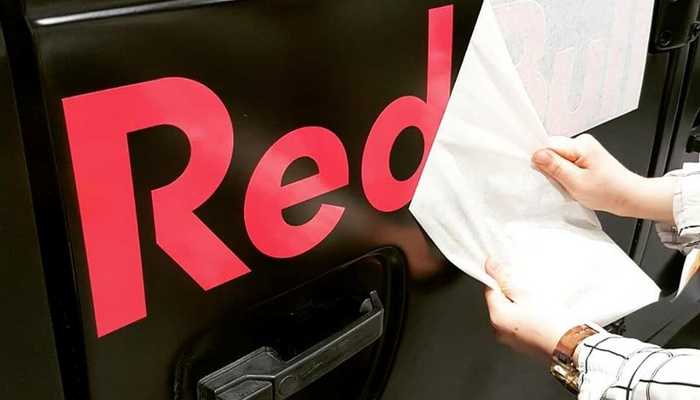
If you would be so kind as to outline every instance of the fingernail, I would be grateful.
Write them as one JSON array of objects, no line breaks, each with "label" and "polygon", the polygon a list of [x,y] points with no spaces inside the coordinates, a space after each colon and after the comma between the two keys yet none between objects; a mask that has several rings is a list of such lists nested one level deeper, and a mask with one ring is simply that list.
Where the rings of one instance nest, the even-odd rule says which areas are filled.
[{"label": "fingernail", "polygon": [[552,157],[548,150],[540,150],[533,154],[533,162],[538,165],[545,165],[549,163],[551,161]]}]

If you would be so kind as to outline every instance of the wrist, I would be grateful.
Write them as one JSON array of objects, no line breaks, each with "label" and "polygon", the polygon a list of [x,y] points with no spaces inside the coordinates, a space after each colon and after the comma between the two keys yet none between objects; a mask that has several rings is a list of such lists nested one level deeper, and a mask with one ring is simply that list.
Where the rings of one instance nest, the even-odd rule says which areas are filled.
[{"label": "wrist", "polygon": [[633,176],[629,177],[623,191],[619,212],[615,212],[615,214],[625,217],[644,219],[662,222],[673,223],[673,196],[677,185],[676,178],[672,177],[650,178],[643,177],[632,173]]},{"label": "wrist", "polygon": [[603,329],[593,324],[580,324],[569,329],[561,335],[551,355],[556,359],[558,358],[567,362],[576,363],[580,347],[585,339],[601,333]]},{"label": "wrist", "polygon": [[576,327],[580,325],[580,324],[569,321],[563,321],[556,323],[549,325],[547,334],[543,349],[546,356],[549,361],[551,358],[556,351],[557,347],[565,336]]},{"label": "wrist", "polygon": [[621,190],[618,212],[615,212],[614,214],[625,217],[639,218],[639,214],[642,212],[643,206],[639,203],[645,191],[645,187],[648,183],[648,178],[643,177],[628,170],[628,173],[620,186]]},{"label": "wrist", "polygon": [[674,220],[673,207],[673,196],[677,186],[677,177],[661,177],[659,178],[646,178],[643,180],[641,198],[636,202],[640,205],[639,218],[645,219],[673,224]]}]

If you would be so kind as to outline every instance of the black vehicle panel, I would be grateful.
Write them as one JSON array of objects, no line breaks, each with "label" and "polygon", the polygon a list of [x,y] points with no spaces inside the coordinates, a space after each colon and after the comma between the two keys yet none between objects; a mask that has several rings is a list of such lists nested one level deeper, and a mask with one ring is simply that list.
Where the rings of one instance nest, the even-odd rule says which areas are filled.
[{"label": "black vehicle panel", "polygon": [[[93,399],[171,399],[177,358],[193,339],[244,317],[250,308],[305,284],[337,266],[384,246],[397,246],[406,259],[409,288],[403,337],[385,396],[389,399],[458,398],[562,398],[565,392],[541,369],[495,342],[485,313],[482,287],[447,264],[404,207],[393,213],[379,212],[368,203],[361,184],[362,156],[368,133],[379,113],[396,98],[410,95],[425,99],[429,9],[454,3],[452,81],[456,76],[480,7],[481,1],[357,1],[345,2],[273,0],[216,2],[166,2],[130,9],[117,7],[149,4],[133,1],[104,0],[100,2],[28,0],[26,9],[39,68],[39,74],[68,232],[72,268],[76,276],[87,364],[83,382]],[[183,171],[190,157],[188,140],[173,126],[160,126],[132,133],[128,138],[147,305],[147,317],[98,339],[62,100],[69,97],[165,77],[185,77],[205,84],[222,100],[233,122],[235,146],[231,165],[219,189],[195,214],[252,269],[251,273],[205,293],[156,242],[151,191],[171,182]],[[244,195],[255,167],[268,148],[286,133],[303,126],[324,126],[341,139],[349,161],[349,186],[285,210],[285,217],[291,224],[303,224],[325,203],[345,206],[344,216],[331,234],[314,249],[291,259],[279,259],[263,255],[250,241],[242,218]],[[655,54],[648,58],[640,109],[591,131],[625,164],[640,174],[648,174],[657,140],[657,121],[662,111],[662,93],[669,66],[667,54]],[[408,129],[392,151],[392,173],[409,177],[421,155],[420,136]],[[625,250],[632,250],[638,222],[602,216],[607,231]],[[317,173],[314,164],[300,163],[290,169],[289,181]]]}]

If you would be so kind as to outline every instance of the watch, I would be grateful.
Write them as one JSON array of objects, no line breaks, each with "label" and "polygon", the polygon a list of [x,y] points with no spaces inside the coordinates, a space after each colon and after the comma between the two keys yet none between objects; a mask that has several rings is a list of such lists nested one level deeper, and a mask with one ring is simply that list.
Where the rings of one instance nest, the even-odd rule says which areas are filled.
[{"label": "watch", "polygon": [[566,332],[559,341],[552,355],[552,364],[550,368],[551,374],[573,394],[578,394],[580,389],[580,374],[573,360],[576,349],[581,342],[587,338],[600,333],[602,329],[588,325],[579,325]]}]

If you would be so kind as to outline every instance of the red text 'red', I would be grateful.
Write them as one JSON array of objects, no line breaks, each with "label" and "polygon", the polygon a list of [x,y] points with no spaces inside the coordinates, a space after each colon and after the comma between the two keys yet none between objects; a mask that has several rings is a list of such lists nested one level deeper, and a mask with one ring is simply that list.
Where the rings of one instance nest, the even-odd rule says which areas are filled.
[{"label": "red text 'red'", "polygon": [[[190,79],[171,77],[64,98],[63,104],[82,227],[98,337],[103,336],[145,317],[147,313],[135,199],[127,137],[131,134],[148,134],[144,129],[161,125],[175,126],[184,134],[190,144],[190,159],[182,174],[172,182],[151,192],[156,243],[205,291],[251,272],[245,263],[195,215],[194,211],[208,200],[221,184],[232,162],[235,135],[232,121],[224,104],[214,92],[202,84]],[[275,258],[291,258],[311,250],[327,237],[342,218],[345,207],[325,203],[309,221],[301,225],[288,225],[282,216],[284,209],[349,185],[348,157],[343,144],[334,132],[319,126],[298,128],[285,134],[269,147],[253,171],[244,198],[244,223],[250,240],[260,252]],[[452,62],[453,6],[446,6],[429,10],[429,28],[426,100],[410,96],[398,98],[380,112],[369,132],[362,156],[362,187],[370,205],[382,212],[395,211],[410,203],[450,95]],[[422,132],[424,145],[423,159],[411,178],[398,181],[391,173],[389,162],[392,148],[399,134],[408,127],[416,127]],[[303,157],[312,159],[319,169],[317,174],[286,185],[282,185],[282,176],[293,161]]]}]

